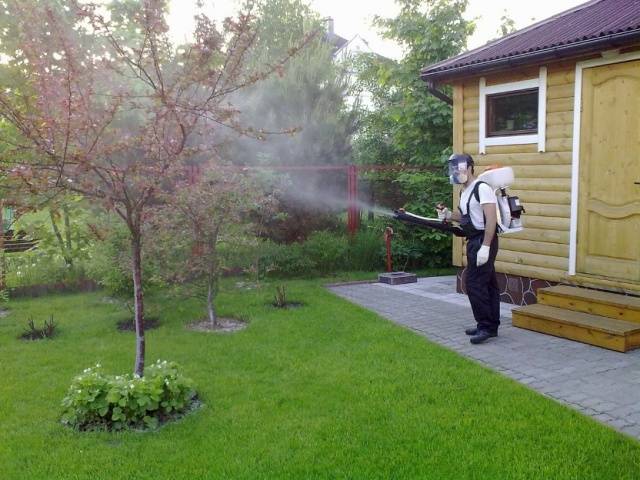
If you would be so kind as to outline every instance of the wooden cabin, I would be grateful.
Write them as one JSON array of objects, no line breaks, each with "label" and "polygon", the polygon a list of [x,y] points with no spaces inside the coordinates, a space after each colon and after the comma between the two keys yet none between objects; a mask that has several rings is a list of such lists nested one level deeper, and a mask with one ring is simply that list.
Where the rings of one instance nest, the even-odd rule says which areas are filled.
[{"label": "wooden cabin", "polygon": [[[640,296],[640,0],[595,0],[576,7],[476,49],[424,68],[420,74],[430,90],[441,97],[443,84],[453,87],[453,151],[470,153],[478,166],[476,173],[493,164],[513,167],[517,179],[509,191],[519,197],[526,210],[523,232],[502,236],[496,265],[504,301],[523,305],[536,303],[536,291],[558,284],[583,287]],[[463,292],[465,256],[462,241],[453,239],[453,264],[460,267],[458,289]],[[637,321],[640,322],[640,302],[637,302]],[[458,194],[454,191],[453,202],[457,207]]]}]

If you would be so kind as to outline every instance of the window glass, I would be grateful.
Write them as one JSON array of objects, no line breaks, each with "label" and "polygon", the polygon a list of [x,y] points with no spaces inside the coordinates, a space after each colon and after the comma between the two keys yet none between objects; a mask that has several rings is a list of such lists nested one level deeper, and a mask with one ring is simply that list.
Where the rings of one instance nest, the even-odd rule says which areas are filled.
[{"label": "window glass", "polygon": [[533,134],[537,133],[538,125],[538,88],[490,95],[486,96],[487,106],[487,136],[498,136],[528,134]]}]

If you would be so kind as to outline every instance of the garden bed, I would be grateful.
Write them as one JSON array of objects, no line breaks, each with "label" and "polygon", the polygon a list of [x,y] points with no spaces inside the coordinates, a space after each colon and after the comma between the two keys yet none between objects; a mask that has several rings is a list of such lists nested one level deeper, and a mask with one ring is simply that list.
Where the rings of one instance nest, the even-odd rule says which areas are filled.
[{"label": "garden bed", "polygon": [[218,318],[217,325],[214,325],[207,319],[192,323],[187,327],[191,330],[203,332],[212,332],[227,333],[239,331],[247,327],[247,322],[228,317]]}]

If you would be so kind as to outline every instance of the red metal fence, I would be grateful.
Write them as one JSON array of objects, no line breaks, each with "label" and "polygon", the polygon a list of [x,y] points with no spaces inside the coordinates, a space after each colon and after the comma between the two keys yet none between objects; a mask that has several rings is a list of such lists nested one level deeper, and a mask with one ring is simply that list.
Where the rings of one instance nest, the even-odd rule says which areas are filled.
[{"label": "red metal fence", "polygon": [[[288,171],[345,171],[347,178],[347,227],[349,234],[354,235],[357,231],[359,226],[360,216],[360,208],[358,194],[359,173],[363,172],[376,171],[406,172],[411,171],[431,171],[436,172],[442,170],[442,167],[434,166],[411,167],[405,166],[383,165],[272,165],[270,166],[224,166],[227,168],[240,171],[263,170]],[[202,165],[191,165],[187,167],[187,178],[189,183],[195,183],[203,171]]]}]

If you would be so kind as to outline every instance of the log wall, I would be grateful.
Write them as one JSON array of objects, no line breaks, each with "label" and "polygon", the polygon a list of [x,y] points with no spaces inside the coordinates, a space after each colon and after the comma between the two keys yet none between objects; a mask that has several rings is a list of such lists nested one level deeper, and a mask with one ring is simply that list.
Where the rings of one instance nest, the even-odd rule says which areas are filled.
[{"label": "log wall", "polygon": [[[575,61],[547,65],[546,152],[537,153],[537,145],[488,146],[484,155],[478,153],[479,111],[479,91],[478,78],[469,79],[454,86],[454,151],[463,151],[472,155],[477,166],[476,173],[481,172],[486,166],[496,164],[513,167],[516,179],[509,192],[519,197],[526,210],[523,220],[525,228],[523,232],[503,236],[495,268],[503,273],[560,282],[565,277],[568,269],[571,189],[571,176]],[[538,77],[538,67],[500,74],[486,76],[487,85]],[[467,265],[462,241],[454,238],[453,263],[458,266]],[[453,204],[457,207],[458,193],[457,189],[454,193]]]}]

